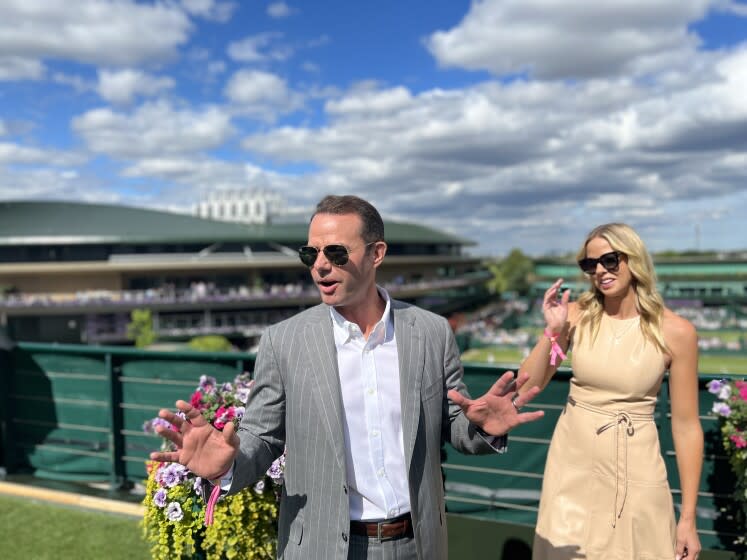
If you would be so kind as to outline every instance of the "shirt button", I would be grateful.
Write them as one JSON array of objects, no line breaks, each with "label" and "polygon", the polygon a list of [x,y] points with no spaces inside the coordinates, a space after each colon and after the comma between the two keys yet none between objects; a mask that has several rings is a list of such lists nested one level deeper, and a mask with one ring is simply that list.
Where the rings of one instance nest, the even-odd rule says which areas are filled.
[{"label": "shirt button", "polygon": [[396,515],[397,511],[398,510],[393,509],[389,511],[389,515],[390,517],[394,517]]},{"label": "shirt button", "polygon": [[384,475],[384,469],[382,468],[377,471],[377,475],[380,477],[383,477]]},{"label": "shirt button", "polygon": [[346,542],[347,542],[348,538],[347,534],[343,532],[341,535],[343,541]]},{"label": "shirt button", "polygon": [[368,388],[367,390],[367,394],[370,395],[374,395],[375,393],[375,389],[373,388]]},{"label": "shirt button", "polygon": [[377,430],[372,430],[370,435],[373,437],[377,437],[379,435],[379,431]]}]

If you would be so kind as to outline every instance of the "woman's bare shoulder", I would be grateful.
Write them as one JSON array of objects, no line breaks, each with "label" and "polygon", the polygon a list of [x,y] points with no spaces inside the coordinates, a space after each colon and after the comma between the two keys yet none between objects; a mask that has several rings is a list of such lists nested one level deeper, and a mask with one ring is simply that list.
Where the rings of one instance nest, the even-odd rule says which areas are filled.
[{"label": "woman's bare shoulder", "polygon": [[680,343],[697,343],[697,332],[695,326],[688,320],[669,309],[665,308],[663,315],[663,320],[662,324],[663,332],[667,345],[676,346]]}]

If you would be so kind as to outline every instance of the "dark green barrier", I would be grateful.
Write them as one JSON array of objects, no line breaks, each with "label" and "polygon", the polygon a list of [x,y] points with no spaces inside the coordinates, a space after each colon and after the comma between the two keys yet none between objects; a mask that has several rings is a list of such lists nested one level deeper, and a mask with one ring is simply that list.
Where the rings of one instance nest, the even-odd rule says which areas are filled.
[{"label": "dark green barrier", "polygon": [[35,476],[82,481],[108,480],[118,487],[126,480],[141,481],[146,477],[145,463],[148,453],[159,446],[159,439],[143,432],[143,423],[155,417],[160,407],[171,407],[176,399],[188,399],[197,385],[200,375],[214,376],[221,382],[232,380],[235,375],[253,367],[254,357],[248,354],[232,353],[170,352],[140,351],[127,348],[21,343],[11,352],[10,367],[2,368],[2,382],[7,391],[3,404],[5,465],[9,472],[32,470]]},{"label": "dark green barrier", "polygon": [[[254,356],[241,353],[155,352],[125,348],[21,343],[4,357],[0,351],[0,381],[5,389],[0,404],[3,439],[0,454],[9,472],[31,471],[37,476],[82,481],[106,480],[118,487],[126,481],[141,482],[146,476],[144,463],[148,453],[159,445],[158,438],[143,433],[142,424],[156,415],[160,407],[171,407],[176,399],[189,399],[201,375],[212,375],[222,382],[231,380],[238,373],[253,369]],[[477,457],[464,456],[448,448],[445,466],[448,510],[454,517],[499,522],[530,532],[535,522],[545,458],[553,428],[567,397],[570,370],[561,370],[532,405],[546,411],[545,419],[519,427],[511,433],[509,454]],[[705,548],[728,550],[736,531],[719,512],[730,504],[730,493],[734,480],[722,449],[716,419],[709,414],[714,399],[703,386],[713,376],[701,376],[701,416],[706,436],[706,456],[698,504],[698,523]],[[655,417],[676,503],[680,494],[672,442],[667,387],[665,382]],[[492,365],[465,364],[465,380],[473,396],[483,393],[506,368]]]}]

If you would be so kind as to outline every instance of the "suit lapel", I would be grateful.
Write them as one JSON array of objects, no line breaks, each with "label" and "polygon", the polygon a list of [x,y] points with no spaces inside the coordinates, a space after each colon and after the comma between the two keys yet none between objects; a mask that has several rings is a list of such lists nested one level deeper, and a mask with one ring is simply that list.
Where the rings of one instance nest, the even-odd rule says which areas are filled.
[{"label": "suit lapel", "polygon": [[332,443],[339,465],[345,468],[344,447],[344,436],[342,418],[342,400],[335,344],[329,309],[326,305],[319,305],[315,318],[304,328],[304,337],[309,360],[310,373],[315,382],[317,399],[319,404],[318,410],[328,430],[329,439]]},{"label": "suit lapel", "polygon": [[425,347],[425,341],[422,334],[416,325],[415,317],[400,303],[393,300],[392,304],[398,355],[400,383],[401,411],[405,456],[406,463],[409,470],[416,437],[420,413],[420,393],[424,368]]}]

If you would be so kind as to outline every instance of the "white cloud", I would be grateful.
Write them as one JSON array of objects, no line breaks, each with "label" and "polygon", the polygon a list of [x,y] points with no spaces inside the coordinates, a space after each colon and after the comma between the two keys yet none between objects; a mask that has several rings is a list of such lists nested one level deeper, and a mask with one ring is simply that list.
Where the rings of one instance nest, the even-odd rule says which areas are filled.
[{"label": "white cloud", "polygon": [[273,120],[276,113],[288,112],[297,109],[302,103],[300,96],[289,89],[285,80],[274,74],[267,72],[255,70],[243,69],[234,73],[229,80],[224,90],[225,96],[243,112],[262,116],[266,120]]},{"label": "white cloud", "polygon": [[[699,54],[688,75],[683,68],[665,79],[638,82],[623,78],[560,82],[516,81],[508,83],[490,81],[460,90],[429,90],[414,94],[402,87],[382,89],[366,83],[326,103],[328,124],[319,128],[308,126],[285,126],[247,136],[241,144],[251,153],[274,162],[310,163],[316,170],[299,177],[297,197],[308,200],[330,192],[353,192],[376,201],[383,212],[457,231],[472,238],[484,240],[483,251],[496,252],[494,246],[511,242],[537,254],[547,249],[539,232],[551,221],[574,245],[592,225],[613,219],[627,221],[664,240],[663,230],[702,211],[730,197],[747,196],[747,97],[747,47],[733,51]],[[681,200],[684,210],[674,204]]]},{"label": "white cloud", "polygon": [[45,66],[40,62],[32,58],[0,54],[0,81],[25,80],[38,80],[43,78],[45,74]]},{"label": "white cloud", "polygon": [[0,143],[0,164],[40,164],[50,166],[63,166],[78,165],[84,162],[85,158],[83,155],[69,152],[31,147],[24,146],[12,143]]},{"label": "white cloud", "polygon": [[178,47],[185,44],[193,27],[187,15],[173,3],[146,4],[129,0],[79,0],[75,2],[64,0],[6,0],[0,3],[0,57],[16,57],[20,59],[36,61],[47,59],[64,60],[112,66],[159,62],[174,56]]},{"label": "white cloud", "polygon": [[174,79],[167,77],[156,77],[135,69],[126,69],[118,71],[104,70],[99,71],[98,93],[106,100],[115,104],[131,104],[138,95],[153,96],[165,90],[173,88],[175,84]]},{"label": "white cloud", "polygon": [[286,45],[278,45],[271,48],[267,48],[273,43],[282,38],[284,34],[277,32],[265,32],[230,43],[227,49],[227,53],[231,59],[241,62],[258,62],[268,60],[280,61],[288,59],[293,53],[293,49]]},{"label": "white cloud", "polygon": [[268,5],[267,9],[267,13],[271,18],[280,19],[288,17],[292,15],[298,11],[290,7],[287,3],[281,1],[279,2],[273,2]]},{"label": "white cloud", "polygon": [[210,20],[224,23],[230,20],[234,12],[237,8],[238,4],[234,2],[218,2],[214,0],[181,0],[182,5],[187,12],[196,16]]},{"label": "white cloud", "polygon": [[618,74],[635,62],[651,57],[661,58],[664,53],[691,53],[697,45],[697,37],[688,31],[688,25],[701,18],[716,0],[659,0],[652,2],[641,0],[610,0],[595,4],[591,10],[586,0],[570,0],[563,2],[548,2],[544,0],[475,0],[463,20],[453,29],[433,33],[426,41],[427,47],[442,66],[488,71],[498,75],[527,73],[540,78],[586,77]]},{"label": "white cloud", "polygon": [[53,168],[46,167],[26,168],[20,171],[0,167],[0,199],[7,200],[33,199],[46,200],[52,199],[86,201],[102,203],[109,202],[121,202],[121,196],[111,191],[107,192],[101,183],[93,180]]},{"label": "white cloud", "polygon": [[119,159],[153,158],[155,154],[166,156],[193,154],[219,146],[229,138],[233,133],[229,115],[218,107],[209,107],[201,111],[175,109],[171,104],[165,101],[145,103],[130,113],[116,112],[108,108],[95,109],[73,119],[71,128],[84,138],[90,150]]}]

